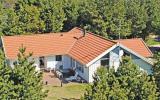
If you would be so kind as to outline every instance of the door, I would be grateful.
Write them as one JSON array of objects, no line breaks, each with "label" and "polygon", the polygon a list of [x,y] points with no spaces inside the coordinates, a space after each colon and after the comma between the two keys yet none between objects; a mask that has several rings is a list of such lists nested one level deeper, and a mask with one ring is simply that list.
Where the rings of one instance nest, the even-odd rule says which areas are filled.
[{"label": "door", "polygon": [[45,58],[43,57],[39,57],[39,64],[40,68],[45,68]]}]

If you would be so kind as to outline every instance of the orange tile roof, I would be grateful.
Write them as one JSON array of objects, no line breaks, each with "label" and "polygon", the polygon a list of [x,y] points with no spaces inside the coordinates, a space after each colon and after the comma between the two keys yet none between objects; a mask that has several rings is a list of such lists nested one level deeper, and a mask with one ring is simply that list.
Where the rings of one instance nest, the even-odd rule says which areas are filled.
[{"label": "orange tile roof", "polygon": [[56,54],[56,55],[61,54],[66,54],[68,49],[73,45],[75,41],[77,41],[78,40],[73,37],[77,37],[81,36],[81,31],[76,29],[74,29],[69,32],[59,33],[52,33],[42,34],[28,35],[10,36],[4,36],[2,37],[3,45],[5,50],[5,54],[8,59],[14,59],[18,56],[17,55],[19,49],[22,45],[26,47],[26,52],[33,52],[33,56],[37,57],[42,56],[47,56],[53,54],[53,55]]},{"label": "orange tile roof", "polygon": [[86,64],[88,63],[95,58],[106,50],[113,46],[115,43],[116,45],[116,43],[110,40],[107,40],[101,37],[96,36],[91,33],[89,33],[85,35],[85,37],[80,38],[74,45],[69,52],[69,55],[73,58],[79,61],[81,61],[81,63],[85,63]]},{"label": "orange tile roof", "polygon": [[124,39],[116,40],[114,41],[119,42],[123,45],[137,53],[144,57],[152,57],[153,55],[149,48],[147,46],[144,42],[143,39],[139,38],[134,38],[132,39]]},{"label": "orange tile roof", "polygon": [[61,55],[65,54],[69,55],[83,64],[86,64],[92,60],[106,50],[116,43],[117,42],[110,41],[98,36],[96,36],[91,33],[86,34],[85,38],[84,36],[83,38],[83,33],[81,29],[77,28],[73,28],[72,30],[68,32],[58,33],[39,34],[32,35],[28,35],[10,36],[2,36],[3,48],[4,46],[5,54],[7,59],[16,59],[18,51],[22,44],[26,47],[26,53],[33,52],[33,56],[36,57],[54,55]]},{"label": "orange tile roof", "polygon": [[[86,64],[93,60],[95,58],[106,50],[113,46],[118,41],[113,41],[106,39],[103,38],[92,33],[87,33],[84,37],[82,30],[78,28],[74,28],[68,32],[56,33],[39,34],[29,35],[9,36],[2,36],[2,40],[5,53],[7,59],[15,59],[17,58],[17,54],[19,49],[22,45],[26,47],[26,53],[33,52],[33,57],[47,56],[54,55],[64,55],[66,54],[70,56],[78,61],[83,64]],[[127,39],[125,40],[119,40],[120,43],[140,54],[145,57],[150,57],[152,54],[148,48],[146,46],[142,40],[143,39]],[[131,43],[135,43],[134,45]]]}]

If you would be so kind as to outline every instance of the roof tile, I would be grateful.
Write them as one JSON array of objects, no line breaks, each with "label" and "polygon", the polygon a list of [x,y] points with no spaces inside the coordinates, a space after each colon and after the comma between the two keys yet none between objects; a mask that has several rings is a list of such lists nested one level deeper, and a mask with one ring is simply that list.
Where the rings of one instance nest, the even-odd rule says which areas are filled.
[{"label": "roof tile", "polygon": [[116,42],[120,42],[121,44],[134,51],[144,57],[152,57],[153,55],[149,48],[147,46],[144,42],[143,39],[139,38],[134,38],[132,39],[124,39],[116,40]]}]

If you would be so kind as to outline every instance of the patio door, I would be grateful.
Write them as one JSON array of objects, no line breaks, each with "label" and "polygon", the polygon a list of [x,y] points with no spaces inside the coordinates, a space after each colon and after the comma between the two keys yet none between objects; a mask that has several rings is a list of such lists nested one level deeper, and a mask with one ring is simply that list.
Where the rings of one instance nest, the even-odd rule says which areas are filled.
[{"label": "patio door", "polygon": [[43,57],[39,57],[39,64],[40,68],[45,68],[45,58]]}]

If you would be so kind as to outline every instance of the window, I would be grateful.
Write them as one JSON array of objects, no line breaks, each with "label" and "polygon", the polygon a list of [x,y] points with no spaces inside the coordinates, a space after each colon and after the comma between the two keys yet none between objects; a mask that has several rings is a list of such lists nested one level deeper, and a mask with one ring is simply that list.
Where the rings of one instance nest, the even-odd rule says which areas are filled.
[{"label": "window", "polygon": [[60,55],[56,55],[56,61],[62,61],[62,56]]},{"label": "window", "polygon": [[109,59],[101,59],[101,66],[109,66]]},{"label": "window", "polygon": [[78,71],[81,71],[79,72],[84,73],[84,68],[82,64],[81,66],[81,64],[77,62],[77,67]]},{"label": "window", "polygon": [[128,53],[126,52],[125,51],[123,55],[126,56],[132,56]]}]

